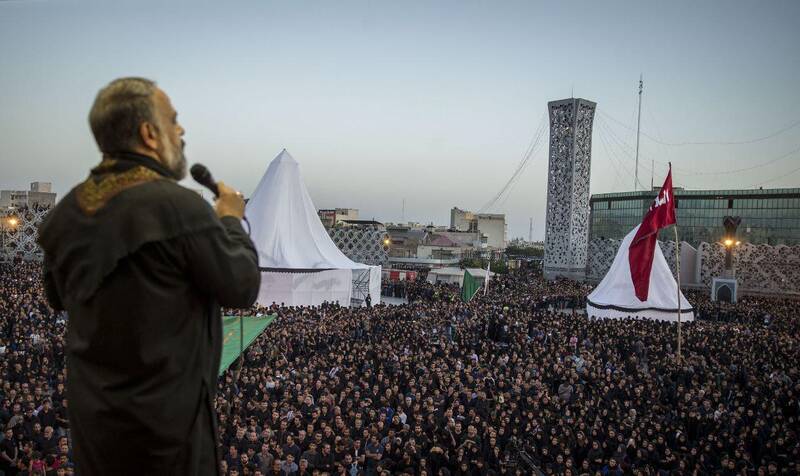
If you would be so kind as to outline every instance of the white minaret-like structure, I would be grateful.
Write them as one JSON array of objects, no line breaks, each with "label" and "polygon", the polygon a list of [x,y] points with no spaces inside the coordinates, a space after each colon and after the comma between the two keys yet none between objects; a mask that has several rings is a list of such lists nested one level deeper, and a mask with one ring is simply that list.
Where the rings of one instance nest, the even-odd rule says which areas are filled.
[{"label": "white minaret-like structure", "polygon": [[583,280],[586,274],[589,222],[589,193],[592,129],[596,103],[580,98],[572,98],[548,102],[550,124],[549,164],[544,267],[545,279],[554,279],[560,277]]}]

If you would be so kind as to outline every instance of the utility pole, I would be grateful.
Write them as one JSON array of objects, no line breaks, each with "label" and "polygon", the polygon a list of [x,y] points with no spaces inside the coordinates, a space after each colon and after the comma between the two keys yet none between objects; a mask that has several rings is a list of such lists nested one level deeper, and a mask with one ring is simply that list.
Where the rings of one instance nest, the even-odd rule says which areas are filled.
[{"label": "utility pole", "polygon": [[534,218],[530,217],[529,236],[529,243],[532,243],[532,237],[533,223],[533,219]]},{"label": "utility pole", "polygon": [[401,223],[405,223],[405,198],[403,198],[402,201],[402,210],[401,219]]},{"label": "utility pole", "polygon": [[638,95],[638,108],[637,131],[636,149],[635,160],[635,178],[634,191],[636,191],[639,183],[638,178],[639,147],[640,139],[641,110],[641,106],[643,87],[643,77],[640,72],[639,90]]},{"label": "utility pole", "polygon": [[650,189],[652,192],[654,185],[654,159],[652,159],[651,162],[651,185]]}]

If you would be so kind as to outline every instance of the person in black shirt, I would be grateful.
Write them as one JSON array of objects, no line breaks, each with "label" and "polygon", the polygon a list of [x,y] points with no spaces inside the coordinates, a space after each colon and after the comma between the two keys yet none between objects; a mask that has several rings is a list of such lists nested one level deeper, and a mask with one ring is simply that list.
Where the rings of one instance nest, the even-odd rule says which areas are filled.
[{"label": "person in black shirt", "polygon": [[0,443],[0,470],[11,476],[16,475],[16,466],[19,455],[19,451],[15,441],[13,429],[9,427],[5,430],[3,439]]},{"label": "person in black shirt", "polygon": [[215,449],[216,421],[213,404],[222,343],[220,306],[247,307],[254,303],[260,284],[257,253],[241,224],[244,207],[242,196],[221,182],[215,210],[195,192],[176,184],[187,173],[183,148],[183,130],[167,95],[150,80],[122,77],[99,91],[89,115],[91,128],[103,158],[86,180],[71,190],[44,219],[37,238],[44,253],[44,288],[52,309],[68,311],[67,382],[76,468],[80,474],[216,474],[220,463]]},{"label": "person in black shirt", "polygon": [[56,428],[56,412],[52,409],[52,405],[50,400],[45,400],[43,404],[41,409],[37,414],[37,416],[42,425],[43,428],[49,427]]}]

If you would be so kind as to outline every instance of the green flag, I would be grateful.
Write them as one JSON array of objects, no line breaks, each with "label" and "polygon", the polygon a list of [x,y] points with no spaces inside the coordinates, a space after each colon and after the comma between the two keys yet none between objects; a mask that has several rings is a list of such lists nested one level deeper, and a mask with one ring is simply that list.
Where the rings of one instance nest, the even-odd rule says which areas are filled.
[{"label": "green flag", "polygon": [[472,299],[472,298],[480,288],[481,284],[479,280],[471,275],[467,270],[465,270],[462,287],[462,301],[467,302]]},{"label": "green flag", "polygon": [[[239,356],[241,351],[246,349],[276,317],[276,314],[259,317],[253,317],[247,316],[243,319],[239,317],[235,317],[229,316],[223,317],[223,345],[219,371],[217,375],[222,375],[228,368]],[[244,345],[240,345],[240,334],[243,334],[243,339]],[[240,328],[240,324],[243,324],[243,328]]]}]

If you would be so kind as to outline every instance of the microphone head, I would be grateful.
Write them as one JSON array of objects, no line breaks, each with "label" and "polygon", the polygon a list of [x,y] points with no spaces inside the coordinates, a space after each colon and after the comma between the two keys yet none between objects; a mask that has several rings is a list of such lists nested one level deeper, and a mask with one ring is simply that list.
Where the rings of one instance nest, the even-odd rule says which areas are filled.
[{"label": "microphone head", "polygon": [[190,173],[195,181],[209,189],[215,196],[219,197],[218,187],[207,167],[196,162],[190,169]]},{"label": "microphone head", "polygon": [[202,184],[210,178],[210,173],[207,167],[198,163],[194,163],[190,169],[190,173],[194,180]]}]

